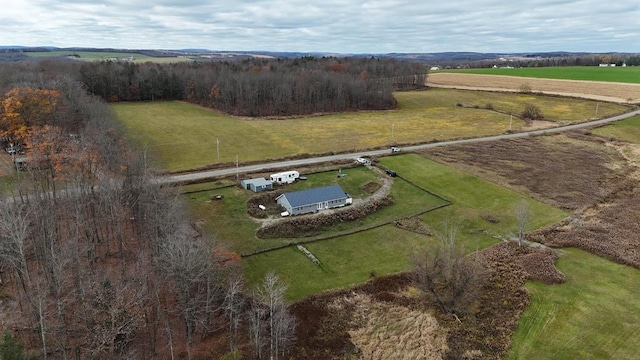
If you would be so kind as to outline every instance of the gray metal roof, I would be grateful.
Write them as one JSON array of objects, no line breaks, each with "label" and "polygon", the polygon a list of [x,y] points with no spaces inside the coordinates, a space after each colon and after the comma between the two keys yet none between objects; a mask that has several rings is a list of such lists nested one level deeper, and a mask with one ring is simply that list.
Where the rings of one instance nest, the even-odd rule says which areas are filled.
[{"label": "gray metal roof", "polygon": [[241,181],[245,184],[252,184],[255,186],[264,186],[272,184],[272,182],[263,178],[252,178],[254,179],[249,179]]},{"label": "gray metal roof", "polygon": [[298,191],[284,194],[289,203],[293,207],[297,207],[327,201],[349,198],[348,196],[338,184]]}]

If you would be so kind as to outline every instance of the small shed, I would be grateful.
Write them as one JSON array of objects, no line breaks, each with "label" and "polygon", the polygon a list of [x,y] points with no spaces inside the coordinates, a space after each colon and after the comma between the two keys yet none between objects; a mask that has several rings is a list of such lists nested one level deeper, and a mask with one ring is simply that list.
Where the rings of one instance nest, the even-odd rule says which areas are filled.
[{"label": "small shed", "polygon": [[273,183],[270,181],[263,178],[254,178],[252,179],[242,180],[241,185],[243,189],[250,190],[257,193],[266,190],[273,190]]},{"label": "small shed", "polygon": [[352,198],[347,194],[343,190],[338,184],[293,192],[285,193],[276,198],[276,202],[284,208],[292,215],[296,215],[320,211],[326,209],[345,206],[352,203]]}]

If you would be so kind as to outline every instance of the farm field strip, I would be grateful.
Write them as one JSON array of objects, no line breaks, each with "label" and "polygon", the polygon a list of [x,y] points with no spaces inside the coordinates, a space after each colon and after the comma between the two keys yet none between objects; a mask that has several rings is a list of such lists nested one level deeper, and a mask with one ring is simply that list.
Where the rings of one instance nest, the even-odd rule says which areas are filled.
[{"label": "farm field strip", "polygon": [[592,81],[529,78],[514,76],[480,74],[458,73],[438,72],[429,74],[427,81],[428,85],[435,86],[493,91],[503,91],[520,92],[524,84],[534,93],[538,92],[566,96],[582,97],[596,100],[623,103],[640,103],[640,83],[615,83]]},{"label": "farm field strip", "polygon": [[99,61],[104,60],[104,61],[115,58],[128,58],[132,56],[134,58],[133,62],[140,63],[146,62],[165,63],[191,61],[191,59],[184,57],[182,58],[174,56],[170,57],[154,57],[138,53],[116,52],[103,52],[79,51],[57,50],[58,51],[42,52],[24,52],[29,57],[39,58],[50,57],[67,57],[77,55],[77,59],[85,61]]},{"label": "farm field strip", "polygon": [[[205,108],[180,102],[170,102],[113,104],[112,108],[127,128],[133,140],[150,146],[161,162],[161,166],[168,170],[186,170],[212,164],[257,161],[280,159],[300,154],[322,154],[330,152],[355,151],[398,144],[424,143],[429,141],[502,134],[510,128],[510,113],[520,114],[525,104],[534,104],[543,110],[545,117],[563,124],[583,121],[592,117],[597,106],[600,117],[624,112],[628,108],[621,106],[580,100],[517,94],[483,93],[445,89],[434,89],[427,91],[397,93],[398,110],[362,112],[277,120],[238,119]],[[523,130],[524,122],[514,117],[512,130]],[[455,104],[464,104],[469,107],[460,107]],[[501,112],[484,109],[490,107]]]},{"label": "farm field strip", "polygon": [[443,72],[473,74],[498,75],[533,78],[556,79],[572,80],[633,83],[640,84],[640,67],[609,67],[587,66],[577,66],[561,67],[557,67],[538,67],[516,68],[500,68],[466,69],[442,70],[431,74]]}]

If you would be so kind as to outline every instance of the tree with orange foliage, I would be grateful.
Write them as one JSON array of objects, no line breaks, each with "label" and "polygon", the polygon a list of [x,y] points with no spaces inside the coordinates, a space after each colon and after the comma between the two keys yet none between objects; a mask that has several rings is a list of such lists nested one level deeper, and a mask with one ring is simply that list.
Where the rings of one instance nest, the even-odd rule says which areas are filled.
[{"label": "tree with orange foliage", "polygon": [[56,109],[61,95],[57,90],[36,89],[29,87],[17,87],[7,92],[0,103],[0,136],[6,136],[16,139],[23,139],[31,126],[42,125],[50,123],[51,118],[56,116]]}]

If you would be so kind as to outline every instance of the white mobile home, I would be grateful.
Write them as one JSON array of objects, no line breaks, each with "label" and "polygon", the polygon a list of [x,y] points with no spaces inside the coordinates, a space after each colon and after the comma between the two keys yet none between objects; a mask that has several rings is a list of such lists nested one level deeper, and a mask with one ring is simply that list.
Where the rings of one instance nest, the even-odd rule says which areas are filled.
[{"label": "white mobile home", "polygon": [[300,175],[298,171],[286,171],[284,172],[272,174],[270,176],[270,181],[274,183],[281,184],[288,184],[292,183],[297,179],[298,179]]}]

